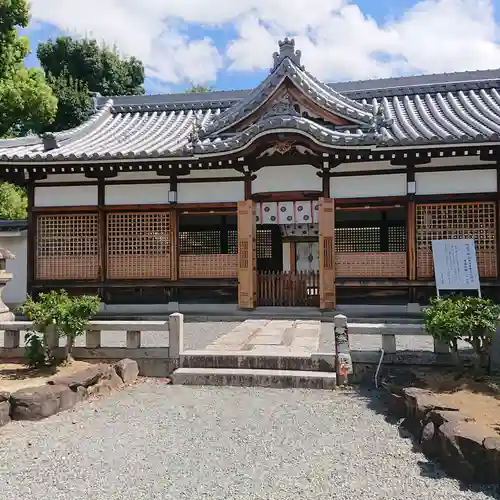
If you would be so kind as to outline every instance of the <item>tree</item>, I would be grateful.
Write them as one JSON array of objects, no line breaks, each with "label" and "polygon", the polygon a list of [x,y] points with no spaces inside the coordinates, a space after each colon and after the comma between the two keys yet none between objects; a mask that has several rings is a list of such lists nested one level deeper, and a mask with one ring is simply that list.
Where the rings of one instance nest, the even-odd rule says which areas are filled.
[{"label": "tree", "polygon": [[215,90],[215,87],[211,86],[205,87],[207,86],[197,85],[193,83],[190,83],[190,87],[186,90],[186,93],[199,93],[210,92]]},{"label": "tree", "polygon": [[27,0],[0,0],[0,137],[25,135],[31,132],[40,132],[52,121],[55,115],[57,104],[57,100],[45,80],[43,72],[40,68],[26,68],[24,60],[29,53],[29,43],[27,38],[18,34],[18,27],[27,27],[29,20],[29,10]]},{"label": "tree", "polygon": [[5,182],[0,182],[0,220],[23,220],[27,218],[27,198],[24,189]]},{"label": "tree", "polygon": [[68,36],[60,36],[55,41],[51,40],[39,44],[37,52],[38,57],[54,93],[60,100],[60,104],[54,124],[47,130],[56,131],[65,130],[80,124],[87,118],[91,105],[91,93],[98,93],[104,96],[144,94],[144,68],[142,62],[133,57],[127,58],[122,57],[115,47],[111,47],[90,39],[74,39]]}]

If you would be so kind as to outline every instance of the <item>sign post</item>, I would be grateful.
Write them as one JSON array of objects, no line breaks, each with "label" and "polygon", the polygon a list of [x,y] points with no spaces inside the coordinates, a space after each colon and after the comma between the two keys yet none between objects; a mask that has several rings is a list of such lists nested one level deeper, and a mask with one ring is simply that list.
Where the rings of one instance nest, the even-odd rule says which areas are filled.
[{"label": "sign post", "polygon": [[474,240],[470,239],[458,239],[454,240],[432,240],[433,259],[434,263],[437,296],[440,297],[440,292],[446,290],[477,290],[479,296],[481,299],[481,292]]}]

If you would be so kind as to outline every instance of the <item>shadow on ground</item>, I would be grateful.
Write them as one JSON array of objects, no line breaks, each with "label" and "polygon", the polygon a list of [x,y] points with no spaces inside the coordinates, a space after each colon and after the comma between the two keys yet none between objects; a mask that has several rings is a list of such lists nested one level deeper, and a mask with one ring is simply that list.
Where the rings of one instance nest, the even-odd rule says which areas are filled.
[{"label": "shadow on ground", "polygon": [[[413,452],[420,454],[422,458],[417,462],[420,468],[420,474],[425,477],[434,479],[438,481],[449,477],[438,464],[426,458],[421,452],[418,442],[414,438],[411,432],[404,427],[402,419],[388,413],[388,406],[389,394],[384,389],[377,389],[366,382],[352,388],[352,392],[354,396],[360,398],[366,405],[370,409],[378,414],[383,415],[386,422],[394,426],[396,432],[398,432],[401,438],[411,440]],[[500,485],[496,485],[467,484],[460,482],[460,489],[463,491],[469,491],[477,493],[481,493],[493,499],[500,500]]]}]

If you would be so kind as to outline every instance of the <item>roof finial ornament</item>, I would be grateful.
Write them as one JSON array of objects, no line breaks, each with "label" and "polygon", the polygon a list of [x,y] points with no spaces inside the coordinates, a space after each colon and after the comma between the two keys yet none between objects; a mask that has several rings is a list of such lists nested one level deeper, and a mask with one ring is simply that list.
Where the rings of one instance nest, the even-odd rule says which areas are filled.
[{"label": "roof finial ornament", "polygon": [[301,64],[301,55],[302,55],[300,50],[295,50],[295,40],[287,37],[283,40],[278,42],[279,48],[279,52],[276,52],[273,54],[274,64],[272,71],[275,71],[284,59],[288,58],[297,66],[301,69],[305,69]]}]

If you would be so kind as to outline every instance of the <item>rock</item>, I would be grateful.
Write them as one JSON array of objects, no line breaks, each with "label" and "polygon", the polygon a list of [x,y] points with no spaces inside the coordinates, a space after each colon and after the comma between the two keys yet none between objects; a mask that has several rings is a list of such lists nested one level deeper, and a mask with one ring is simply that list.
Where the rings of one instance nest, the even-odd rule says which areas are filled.
[{"label": "rock", "polygon": [[484,481],[493,484],[500,484],[500,437],[486,437],[483,442],[485,456],[484,473],[485,471]]},{"label": "rock", "polygon": [[403,389],[403,393],[406,403],[408,417],[417,419],[418,420],[423,420],[429,411],[435,410],[458,411],[458,408],[452,405],[447,405],[440,402],[436,395],[427,390],[418,388],[411,387]]},{"label": "rock", "polygon": [[67,385],[46,385],[38,387],[22,389],[12,394],[10,399],[11,407],[11,416],[13,420],[39,420],[71,408],[76,404],[78,398],[77,393],[72,391]]},{"label": "rock", "polygon": [[388,402],[388,410],[390,414],[398,417],[402,417],[406,416],[406,405],[404,397],[395,393],[389,393]]},{"label": "rock", "polygon": [[102,375],[97,383],[88,387],[87,390],[88,395],[105,395],[110,393],[115,390],[122,388],[124,384],[122,380],[118,375],[113,367],[108,366],[108,370],[104,373]]},{"label": "rock", "polygon": [[9,401],[10,397],[10,393],[4,391],[0,391],[0,402]]},{"label": "rock", "polygon": [[123,359],[114,365],[115,371],[125,384],[130,384],[136,381],[139,374],[139,368],[137,362],[133,360],[129,359]]},{"label": "rock", "polygon": [[439,459],[447,472],[454,477],[467,483],[472,483],[477,476],[478,465],[480,468],[482,461],[481,456],[483,447],[482,444],[484,437],[477,437],[481,434],[481,429],[473,423],[461,422],[448,422],[440,426],[438,431],[441,449]]},{"label": "rock", "polygon": [[97,383],[110,369],[110,366],[105,364],[96,364],[67,376],[56,376],[51,378],[47,383],[50,385],[63,385],[67,386],[76,392],[77,387],[81,386],[86,388]]},{"label": "rock", "polygon": [[432,422],[438,427],[446,423],[472,422],[474,419],[466,416],[460,412],[456,411],[444,410],[436,409],[428,412],[426,416],[426,422]]},{"label": "rock", "polygon": [[0,404],[0,428],[10,422],[11,418],[10,416],[10,412],[11,406],[9,401],[1,401]]}]

